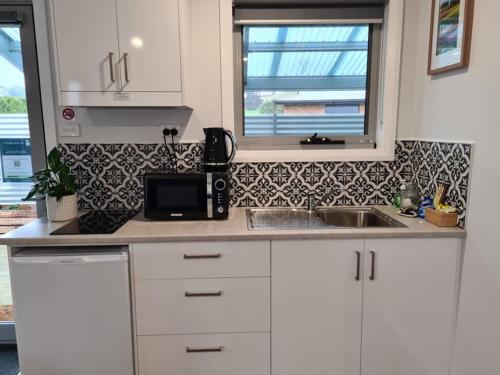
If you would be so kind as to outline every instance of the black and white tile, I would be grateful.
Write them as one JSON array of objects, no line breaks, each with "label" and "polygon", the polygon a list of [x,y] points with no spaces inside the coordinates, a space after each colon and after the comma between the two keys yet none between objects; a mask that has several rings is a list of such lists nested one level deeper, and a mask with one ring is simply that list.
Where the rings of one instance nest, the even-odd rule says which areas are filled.
[{"label": "black and white tile", "polygon": [[[396,156],[394,161],[386,162],[293,162],[237,163],[232,166],[231,206],[250,207],[268,207],[305,206],[308,192],[315,192],[318,198],[325,194],[329,195],[322,205],[364,205],[391,204],[394,195],[402,179],[413,182],[422,195],[432,195],[439,183],[447,183],[450,187],[448,198],[459,210],[460,224],[464,226],[467,201],[467,192],[470,176],[471,144],[412,141],[398,141],[396,145]],[[143,200],[143,190],[142,175],[154,171],[170,171],[168,154],[164,145],[160,144],[61,144],[60,148],[74,175],[79,189],[79,204],[81,208],[141,208]],[[180,144],[177,151],[180,155],[179,170],[201,170],[203,144]]]},{"label": "black and white tile", "polygon": [[463,143],[441,142],[415,141],[410,156],[413,172],[413,176],[412,181],[419,190],[420,195],[425,196],[433,196],[439,184],[447,184],[449,188],[447,196],[448,203],[458,208],[459,224],[464,228],[465,222],[471,168],[472,148],[471,144]]}]

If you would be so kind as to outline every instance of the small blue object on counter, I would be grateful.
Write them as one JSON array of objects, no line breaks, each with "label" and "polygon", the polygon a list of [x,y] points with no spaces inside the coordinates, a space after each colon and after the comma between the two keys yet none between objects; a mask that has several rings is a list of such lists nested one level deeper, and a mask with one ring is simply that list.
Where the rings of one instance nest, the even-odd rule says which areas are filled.
[{"label": "small blue object on counter", "polygon": [[433,201],[431,197],[427,196],[423,198],[419,205],[418,212],[418,217],[423,218],[425,218],[425,209],[428,208],[433,208]]}]

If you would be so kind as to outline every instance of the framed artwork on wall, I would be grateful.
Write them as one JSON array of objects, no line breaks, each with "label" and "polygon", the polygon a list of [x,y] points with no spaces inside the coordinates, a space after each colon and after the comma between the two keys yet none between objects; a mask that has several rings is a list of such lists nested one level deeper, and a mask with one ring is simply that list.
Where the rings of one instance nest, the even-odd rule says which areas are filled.
[{"label": "framed artwork on wall", "polygon": [[474,0],[432,0],[432,7],[430,31],[428,63],[428,75],[434,75],[449,71],[468,67],[469,63],[474,7]]}]

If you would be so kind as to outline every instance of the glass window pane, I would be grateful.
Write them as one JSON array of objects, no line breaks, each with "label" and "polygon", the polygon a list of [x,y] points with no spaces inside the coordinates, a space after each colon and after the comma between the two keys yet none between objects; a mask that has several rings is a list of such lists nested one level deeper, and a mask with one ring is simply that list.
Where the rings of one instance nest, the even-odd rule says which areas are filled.
[{"label": "glass window pane", "polygon": [[[7,183],[14,183],[10,188],[14,187],[17,197],[10,197],[14,200],[8,203],[14,204],[24,196],[30,185],[32,172],[31,159],[31,150],[24,75],[21,50],[20,28],[10,26],[2,26],[0,30],[0,36],[3,45],[8,45],[8,48],[0,49],[0,141],[1,173],[0,188]],[[0,195],[0,204],[5,204],[2,200]]]},{"label": "glass window pane", "polygon": [[[15,26],[0,25],[0,235],[36,218],[36,205],[32,202],[21,202],[31,187],[32,164],[31,159],[31,147],[26,97],[25,81],[21,48],[21,37],[19,27]],[[8,264],[7,251],[6,246],[0,246],[0,322],[13,320],[13,313]]]},{"label": "glass window pane", "polygon": [[243,31],[244,75],[244,136],[266,136],[279,135],[284,136],[321,134],[326,135],[365,135],[365,125],[366,87],[368,68],[369,24],[359,25],[276,26],[244,26]]}]

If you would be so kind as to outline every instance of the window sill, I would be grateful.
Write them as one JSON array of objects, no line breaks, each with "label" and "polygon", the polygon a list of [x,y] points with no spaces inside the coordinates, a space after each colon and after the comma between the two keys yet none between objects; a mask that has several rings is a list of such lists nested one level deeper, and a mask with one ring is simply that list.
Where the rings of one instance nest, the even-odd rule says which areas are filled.
[{"label": "window sill", "polygon": [[394,160],[395,142],[391,145],[374,149],[352,149],[320,150],[293,150],[240,150],[237,152],[235,162],[308,162],[341,161],[390,161]]}]

